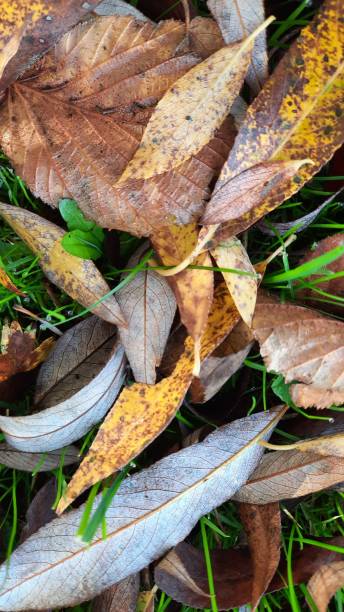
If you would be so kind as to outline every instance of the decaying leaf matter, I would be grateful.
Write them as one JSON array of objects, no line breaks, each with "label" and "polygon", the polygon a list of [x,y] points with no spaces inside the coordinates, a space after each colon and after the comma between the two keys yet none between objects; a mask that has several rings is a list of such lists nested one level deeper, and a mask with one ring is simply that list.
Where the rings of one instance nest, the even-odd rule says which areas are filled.
[{"label": "decaying leaf matter", "polygon": [[[186,537],[199,518],[227,500],[239,489],[259,462],[262,454],[262,447],[257,443],[259,439],[268,437],[282,415],[281,409],[252,415],[224,426],[208,436],[205,441],[168,456],[149,468],[125,479],[111,502],[106,514],[107,538],[103,538],[100,529],[90,546],[75,536],[83,511],[83,507],[51,522],[30,538],[13,553],[10,563],[3,563],[0,572],[0,610],[14,612],[29,608],[70,606],[89,599],[111,585],[140,570]],[[40,551],[44,541],[44,556]],[[96,504],[102,499],[99,494]]]}]

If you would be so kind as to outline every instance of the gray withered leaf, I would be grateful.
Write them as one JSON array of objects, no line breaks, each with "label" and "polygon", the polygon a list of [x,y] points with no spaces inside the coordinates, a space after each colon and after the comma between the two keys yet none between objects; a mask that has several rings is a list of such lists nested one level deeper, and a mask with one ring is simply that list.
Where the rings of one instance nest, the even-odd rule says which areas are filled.
[{"label": "gray withered leaf", "polygon": [[[117,293],[117,299],[127,322],[128,327],[120,331],[120,337],[136,381],[149,384],[154,384],[156,379],[156,369],[162,358],[176,311],[176,301],[173,292],[165,278],[152,270],[144,270],[137,273],[135,277]],[[141,257],[147,249],[147,243],[140,247],[129,261],[127,267],[129,269],[134,268],[139,262]]]},{"label": "gray withered leaf", "polygon": [[59,467],[63,455],[63,464],[66,466],[74,463],[79,460],[79,449],[73,446],[70,446],[44,453],[26,452],[17,450],[8,444],[6,443],[0,443],[0,463],[8,467],[22,471],[37,472],[49,471]]},{"label": "gray withered leaf", "polygon": [[286,499],[297,498],[318,491],[326,489],[344,480],[344,458],[336,456],[324,456],[313,453],[303,452],[298,450],[282,451],[265,453],[260,464],[248,481],[234,497],[237,501],[255,504],[265,504]]},{"label": "gray withered leaf", "polygon": [[[208,436],[204,441],[168,456],[150,467],[124,480],[106,512],[107,538],[103,539],[100,529],[90,546],[75,536],[84,508],[80,508],[54,520],[29,539],[14,552],[9,562],[0,567],[0,610],[14,612],[29,608],[70,606],[93,597],[115,583],[140,570],[186,537],[199,518],[227,500],[244,484],[261,459],[263,449],[258,442],[261,438],[267,438],[284,412],[281,408],[266,412],[258,413],[224,426]],[[39,604],[36,593],[40,593]],[[96,504],[102,499],[98,496]]]},{"label": "gray withered leaf", "polygon": [[[116,335],[111,335],[108,341],[100,332],[101,327],[93,319],[82,323],[75,329],[70,331],[66,343],[63,337],[57,344],[57,356],[55,361],[52,355],[47,366],[47,372],[51,374],[53,381],[57,383],[56,389],[40,381],[41,411],[30,415],[12,417],[0,416],[0,427],[4,434],[7,442],[16,449],[27,451],[44,452],[60,448],[80,438],[102,419],[115,400],[123,383],[126,365],[126,361],[123,348]],[[99,333],[99,344],[97,349],[88,353],[87,345],[91,349],[96,343],[93,337],[92,324]],[[44,392],[47,386],[47,403],[49,407],[45,408]],[[51,397],[58,402],[51,406]],[[92,371],[94,364],[96,370],[94,378]],[[77,355],[78,343],[80,348],[79,359]],[[57,390],[62,384],[62,391]],[[68,374],[68,363],[71,369]],[[59,377],[59,366],[60,373],[65,375]],[[80,380],[84,384],[79,386]],[[63,367],[60,363],[63,358]],[[71,390],[76,391],[70,395]]]}]

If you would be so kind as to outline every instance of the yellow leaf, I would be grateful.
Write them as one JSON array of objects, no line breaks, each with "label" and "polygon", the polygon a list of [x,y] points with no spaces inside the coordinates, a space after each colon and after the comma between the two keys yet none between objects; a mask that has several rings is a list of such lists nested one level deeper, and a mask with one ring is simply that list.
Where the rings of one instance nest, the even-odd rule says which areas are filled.
[{"label": "yellow leaf", "polygon": [[256,302],[258,286],[257,275],[245,249],[240,240],[234,237],[220,244],[210,251],[219,268],[236,269],[240,271],[246,272],[251,275],[242,275],[223,271],[222,274],[236,306],[244,322],[249,326],[251,325]]},{"label": "yellow leaf", "polygon": [[190,70],[169,89],[157,105],[144,133],[139,147],[118,182],[123,183],[131,179],[146,179],[170,170],[179,166],[199,151],[206,145],[223,122],[239,92],[249,64],[255,36],[266,27],[267,22],[254,33],[243,41],[220,49],[200,64]]},{"label": "yellow leaf", "polygon": [[65,233],[61,228],[39,216],[26,210],[5,204],[0,203],[0,214],[4,219],[40,259],[39,263],[47,278],[74,299],[106,321],[119,325],[126,325],[118,304],[112,295],[95,305],[104,296],[111,290],[92,261],[79,258],[66,252],[61,245],[61,239]]},{"label": "yellow leaf", "polygon": [[[153,441],[167,426],[173,418],[181,403],[192,380],[194,345],[192,338],[188,337],[185,343],[185,349],[172,374],[154,386],[138,383],[124,390],[104,421],[93,444],[84,460],[70,482],[65,495],[61,500],[58,509],[59,514],[83,491],[96,482],[108,476],[128,463]],[[218,346],[239,320],[239,315],[223,282],[216,290],[207,328],[202,338],[201,359],[203,360]]]}]

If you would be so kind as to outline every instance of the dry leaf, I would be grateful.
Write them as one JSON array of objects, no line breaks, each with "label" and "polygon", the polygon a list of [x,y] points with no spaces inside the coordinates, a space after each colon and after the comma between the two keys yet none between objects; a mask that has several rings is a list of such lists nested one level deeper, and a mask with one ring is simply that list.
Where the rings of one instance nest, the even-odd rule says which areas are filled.
[{"label": "dry leaf", "polygon": [[325,0],[319,12],[286,53],[256,99],[249,108],[244,122],[215,188],[217,193],[236,176],[263,162],[312,159],[314,165],[305,165],[294,178],[278,185],[276,189],[272,189],[263,203],[243,213],[240,209],[236,215],[236,204],[227,207],[232,221],[222,229],[222,237],[236,235],[254,223],[302,187],[332,156],[343,140],[344,123],[342,117],[343,90],[342,85],[344,65],[343,46],[344,25],[341,19],[341,0]]},{"label": "dry leaf", "polygon": [[342,589],[344,582],[344,560],[337,560],[319,567],[310,579],[307,585],[307,588],[316,606],[317,612],[327,612],[331,599],[338,590]]},{"label": "dry leaf", "polygon": [[35,390],[35,404],[41,407],[48,408],[68,399],[90,383],[98,375],[110,358],[113,348],[116,344],[117,329],[112,325],[95,316],[91,316],[75,325],[64,333],[55,344],[54,349],[39,370]]},{"label": "dry leaf", "polygon": [[[174,295],[166,279],[151,270],[139,271],[134,278],[125,286],[117,292],[117,299],[128,324],[128,328],[120,330],[120,337],[136,381],[149,384],[154,384],[156,379],[156,367],[160,364],[176,311],[176,303]],[[134,268],[139,262],[147,247],[144,243],[129,261],[127,265],[128,269]]]},{"label": "dry leaf", "polygon": [[244,246],[238,238],[234,237],[223,242],[221,242],[214,248],[210,250],[211,254],[215,261],[217,267],[237,270],[245,272],[251,275],[242,275],[224,271],[222,273],[228,289],[243,320],[250,327],[255,308],[258,288],[258,279]]},{"label": "dry leaf", "polygon": [[296,449],[305,452],[309,452],[327,456],[331,455],[340,457],[344,457],[344,433],[340,432],[309,439],[301,440],[292,444],[282,445],[268,444],[267,448],[278,450],[291,450]]},{"label": "dry leaf", "polygon": [[169,89],[157,105],[143,135],[141,142],[134,156],[127,166],[119,181],[122,184],[129,180],[142,180],[158,175],[178,167],[195,155],[209,142],[228,114],[232,104],[239,92],[250,61],[253,39],[222,48],[198,65],[192,68]]},{"label": "dry leaf", "polygon": [[[84,506],[57,519],[41,529],[14,552],[9,563],[3,563],[0,572],[0,610],[14,612],[27,608],[52,607],[66,607],[89,599],[113,584],[140,570],[186,537],[200,517],[226,501],[242,486],[261,459],[262,447],[257,443],[259,439],[268,437],[284,411],[274,410],[253,415],[224,426],[208,436],[205,441],[168,456],[149,468],[125,479],[111,502],[106,514],[107,538],[103,538],[100,529],[90,545],[75,536],[76,527],[80,522]],[[44,557],[39,551],[44,540]],[[103,498],[100,494],[96,499],[96,505]]]},{"label": "dry leaf", "polygon": [[[265,17],[264,0],[208,0],[208,6],[219,26],[226,44],[230,44],[247,37],[251,33],[264,21]],[[262,86],[268,75],[268,62],[266,38],[266,33],[264,30],[255,40],[251,62],[246,79],[254,93],[258,93]]]},{"label": "dry leaf", "polygon": [[333,404],[341,404],[344,400],[344,380],[343,373],[344,351],[344,323],[339,321],[324,317],[314,311],[296,305],[279,303],[268,295],[261,294],[258,298],[253,324],[253,332],[260,345],[261,354],[268,370],[283,374],[286,383],[291,383],[290,392],[292,399],[296,405],[306,407],[315,406],[319,408],[329,407]]},{"label": "dry leaf", "polygon": [[282,500],[295,498],[328,488],[344,480],[344,459],[340,457],[319,455],[295,450],[289,451],[277,451],[265,454],[259,466],[245,486],[235,495],[235,499],[240,502],[259,504],[266,504]]},{"label": "dry leaf", "polygon": [[[334,312],[342,313],[343,309],[343,302],[338,302],[338,306],[331,299],[327,300],[317,293],[316,289],[340,298],[344,299],[344,276],[340,276],[332,279],[329,273],[327,280],[314,286],[297,291],[297,299],[306,300],[307,304],[312,303],[323,310],[328,310]],[[311,250],[301,259],[300,264],[306,263],[328,252],[337,247],[344,246],[344,233],[338,233],[327,237],[319,242],[314,249]],[[344,254],[326,266],[327,273],[330,272],[334,274],[343,272],[344,267]],[[306,279],[307,283],[311,283],[324,276],[321,272],[311,275]]]},{"label": "dry leaf", "polygon": [[52,338],[45,339],[40,345],[36,347],[35,332],[23,332],[19,322],[13,321],[9,327],[6,323],[2,328],[0,362],[0,382],[4,381],[18,373],[29,371],[35,368],[43,361],[47,358],[53,346],[54,342]]},{"label": "dry leaf", "polygon": [[154,612],[154,599],[157,588],[156,585],[154,588],[149,591],[140,591],[137,603],[136,612]]},{"label": "dry leaf", "polygon": [[[167,426],[175,415],[191,383],[194,359],[194,343],[189,336],[185,343],[185,349],[171,375],[153,386],[137,383],[123,390],[101,427],[86,457],[70,482],[65,497],[60,501],[59,512],[69,505],[81,492],[96,482],[108,476],[128,463],[155,439]],[[205,359],[223,340],[238,321],[238,314],[225,286],[221,285],[217,289],[207,328],[202,339],[201,358]]]},{"label": "dry leaf", "polygon": [[256,610],[260,600],[264,594],[276,572],[280,559],[281,525],[281,519],[279,503],[272,503],[262,506],[253,504],[241,503],[239,507],[240,518],[246,533],[251,554],[253,570],[252,591],[250,600],[253,610]]},{"label": "dry leaf", "polygon": [[129,15],[133,16],[137,19],[145,21],[149,21],[149,18],[131,4],[123,0],[102,0],[94,10],[95,13],[100,16],[109,16],[118,15],[125,16]]},{"label": "dry leaf", "polygon": [[[80,376],[85,385],[78,390],[79,382],[77,377],[77,388],[74,394],[70,396],[73,372],[62,381],[62,393],[58,395],[60,402],[55,405],[51,406],[51,397],[48,392],[48,402],[49,408],[45,408],[44,399],[41,403],[41,411],[27,416],[21,416],[9,417],[0,415],[0,427],[5,436],[6,441],[19,450],[27,451],[43,452],[60,448],[80,438],[102,419],[115,400],[123,384],[126,362],[123,349],[115,336],[109,342],[78,367],[76,377]],[[91,359],[94,359],[99,372],[93,377],[90,371]],[[67,399],[62,399],[65,391]],[[66,346],[62,338],[62,346]],[[67,359],[69,353],[65,353]],[[85,377],[81,376],[84,371]]]},{"label": "dry leaf", "polygon": [[[1,55],[7,52],[9,47],[16,51],[10,55],[14,58],[8,65],[3,78],[0,82],[0,90],[4,89],[29,65],[47,49],[63,34],[74,25],[85,15],[99,4],[99,0],[91,0],[87,3],[80,0],[61,0],[57,3],[51,0],[37,0],[33,2],[29,0],[0,0],[1,21],[0,26],[0,51]],[[25,28],[25,36],[22,35]]]},{"label": "dry leaf", "polygon": [[192,19],[188,33],[190,50],[193,51],[203,59],[205,59],[220,49],[225,45],[221,32],[216,22],[212,19],[198,16]]},{"label": "dry leaf", "polygon": [[79,258],[66,252],[61,244],[61,239],[65,233],[61,228],[41,217],[24,209],[0,203],[0,213],[5,220],[36,255],[40,257],[39,264],[49,280],[63,290],[71,297],[106,321],[119,325],[127,325],[114,297],[110,296],[95,305],[100,300],[111,290],[92,261]]},{"label": "dry leaf", "polygon": [[192,403],[204,403],[210,400],[221,388],[240,367],[250,351],[252,346],[252,335],[246,325],[242,321],[237,324],[229,335],[215,351],[202,363],[199,377],[194,378],[190,388]]},{"label": "dry leaf", "polygon": [[[1,50],[0,61],[0,84],[5,69],[7,65],[10,61],[16,54],[20,46],[23,34],[24,28],[22,27],[12,36]],[[1,46],[1,38],[0,40],[0,48]]]},{"label": "dry leaf", "polygon": [[63,465],[66,466],[75,463],[79,461],[79,451],[75,446],[70,446],[49,452],[44,454],[18,451],[11,446],[5,443],[0,443],[0,463],[8,467],[22,471],[32,472],[35,471],[39,472],[50,471],[59,467],[63,456]]},{"label": "dry leaf", "polygon": [[[165,592],[174,600],[182,603],[193,608],[209,608],[210,602],[208,579],[203,551],[197,549],[189,544],[183,542],[170,551],[167,555],[155,568],[155,580],[160,589]],[[250,601],[252,589],[252,575],[251,560],[247,549],[232,549],[228,550],[210,550],[211,561],[216,593],[216,599],[219,610],[226,610],[243,606]],[[293,552],[293,578],[294,584],[299,584],[309,579],[312,574],[322,565],[343,558],[340,554],[320,547],[304,545],[303,550]],[[282,589],[288,584],[286,561],[281,561],[278,571],[268,587],[267,592],[272,592]],[[344,540],[342,536],[331,539],[319,540],[330,545],[343,546]]]},{"label": "dry leaf", "polygon": [[136,606],[140,584],[139,573],[136,573],[119,582],[102,593],[92,602],[92,612],[136,612]]},{"label": "dry leaf", "polygon": [[1,285],[13,293],[15,293],[18,295],[24,296],[25,294],[16,287],[13,283],[10,278],[5,271],[1,267],[0,270],[0,285]]},{"label": "dry leaf", "polygon": [[57,482],[54,477],[46,482],[44,486],[39,489],[39,490],[33,498],[26,513],[26,523],[21,533],[20,539],[20,543],[22,543],[33,534],[37,532],[40,528],[54,519],[58,515],[51,509],[55,501],[57,493]]}]

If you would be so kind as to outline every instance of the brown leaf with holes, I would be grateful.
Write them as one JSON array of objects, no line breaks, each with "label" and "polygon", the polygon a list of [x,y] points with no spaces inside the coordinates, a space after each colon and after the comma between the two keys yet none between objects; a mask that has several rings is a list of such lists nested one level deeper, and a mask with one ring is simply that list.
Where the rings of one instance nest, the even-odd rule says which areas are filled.
[{"label": "brown leaf with holes", "polygon": [[[192,381],[194,360],[194,342],[190,336],[186,339],[184,350],[172,374],[155,385],[148,385],[137,383],[124,389],[103,423],[87,455],[70,482],[65,497],[60,500],[59,512],[63,511],[79,494],[94,483],[106,477],[127,464],[154,440],[167,426],[175,415]],[[225,285],[221,284],[217,287],[206,330],[202,338],[201,349],[201,359],[204,360],[221,342],[239,320],[239,316]]]},{"label": "brown leaf with holes", "polygon": [[279,503],[275,502],[262,506],[251,504],[243,503],[239,505],[239,510],[240,518],[246,533],[251,554],[253,574],[252,585],[252,591],[250,599],[253,610],[256,610],[260,600],[266,591],[272,579],[276,572],[280,559],[281,525],[281,516]]},{"label": "brown leaf with holes", "polygon": [[35,332],[23,332],[19,322],[13,321],[10,326],[5,323],[2,329],[0,363],[0,383],[20,372],[25,372],[36,368],[40,363],[46,359],[53,346],[54,342],[52,338],[45,339],[39,346],[36,347]]},{"label": "brown leaf with holes", "polygon": [[[175,600],[193,608],[209,609],[211,605],[207,572],[203,551],[198,549],[187,543],[183,542],[171,550],[159,563],[155,569],[155,579],[157,586]],[[211,560],[217,603],[219,610],[226,610],[243,606],[250,602],[252,592],[253,570],[250,556],[247,548],[219,550],[210,551]],[[293,578],[294,584],[299,584],[308,580],[319,567],[342,559],[342,555],[337,552],[311,545],[304,545],[302,550],[293,552]],[[288,583],[286,562],[281,560],[277,572],[267,588],[266,593],[277,591],[284,588]],[[324,539],[314,538],[325,544],[344,547],[344,538],[339,536],[331,539]]]},{"label": "brown leaf with holes", "polygon": [[319,567],[310,579],[307,585],[308,590],[316,606],[317,612],[326,612],[331,599],[338,590],[342,589],[344,582],[344,560],[342,559],[327,563]]},{"label": "brown leaf with holes", "polygon": [[261,293],[258,298],[253,324],[253,331],[255,338],[259,341],[261,354],[268,370],[283,374],[286,383],[291,383],[290,392],[292,399],[297,406],[324,408],[344,402],[344,322],[324,317],[315,311],[291,304],[281,304],[276,299]]}]

